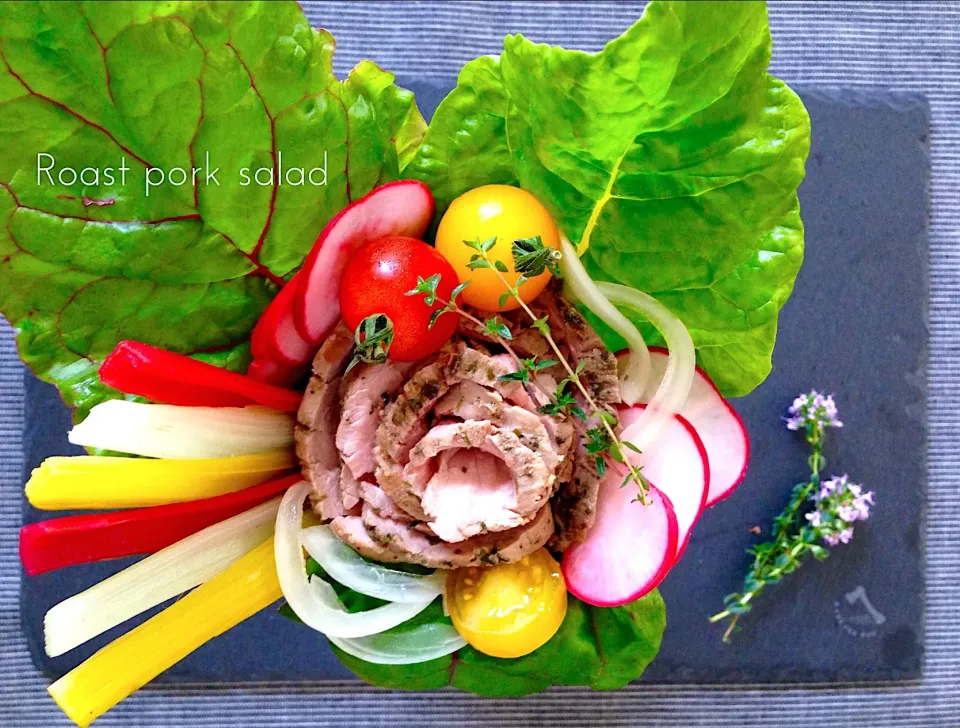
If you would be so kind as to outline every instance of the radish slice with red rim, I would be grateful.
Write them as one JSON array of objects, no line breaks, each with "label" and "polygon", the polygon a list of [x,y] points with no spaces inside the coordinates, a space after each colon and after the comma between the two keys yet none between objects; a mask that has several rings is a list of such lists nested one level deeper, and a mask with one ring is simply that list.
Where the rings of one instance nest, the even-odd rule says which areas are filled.
[{"label": "radish slice with red rim", "polygon": [[[737,412],[722,396],[706,373],[697,366],[688,397],[680,413],[694,428],[702,441],[708,456],[710,471],[710,487],[707,499],[707,507],[711,506],[729,496],[744,479],[749,461],[750,449],[749,437],[745,425]],[[656,389],[665,371],[669,353],[661,347],[651,347],[651,375],[643,397],[645,402]]]},{"label": "radish slice with red rim", "polygon": [[[678,539],[674,563],[680,559],[688,543],[693,528],[705,509],[711,476],[707,453],[698,434],[692,425],[681,415],[675,415],[672,422],[666,425],[655,447],[642,456],[643,476],[672,502],[678,525]],[[639,418],[645,405],[620,408],[619,417],[621,427],[625,429]]]},{"label": "radish slice with red rim", "polygon": [[298,273],[281,289],[262,314],[253,331],[251,338],[251,353],[255,359],[246,373],[257,380],[281,386],[293,386],[303,378],[308,366],[318,347],[310,344],[299,335],[294,324],[292,306],[299,277]]},{"label": "radish slice with red rim", "polygon": [[649,505],[642,505],[635,500],[639,492],[633,483],[621,488],[627,471],[621,465],[610,468],[601,481],[595,522],[584,542],[572,544],[563,554],[561,566],[568,590],[580,600],[595,606],[606,607],[618,606],[638,599],[656,588],[674,564],[678,540],[678,523],[671,500],[652,485],[647,493]]},{"label": "radish slice with red rim", "polygon": [[332,219],[321,232],[298,277],[293,312],[296,328],[303,339],[315,345],[323,341],[340,319],[338,292],[342,272],[349,256],[359,245],[382,237],[397,236],[420,238],[427,229],[435,211],[435,201],[428,187],[419,181],[401,180],[380,186],[348,206]]},{"label": "radish slice with red rim", "polygon": [[300,275],[298,274],[281,289],[262,314],[251,336],[251,352],[255,359],[264,359],[294,367],[301,366],[310,360],[316,348],[300,336],[294,324],[293,313],[293,302]]}]

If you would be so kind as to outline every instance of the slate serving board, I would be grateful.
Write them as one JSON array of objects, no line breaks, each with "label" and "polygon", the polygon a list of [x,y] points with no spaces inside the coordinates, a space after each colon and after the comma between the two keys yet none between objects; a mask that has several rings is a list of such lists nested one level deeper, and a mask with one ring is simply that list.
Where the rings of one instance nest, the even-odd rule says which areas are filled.
[{"label": "slate serving board", "polygon": [[[752,455],[747,478],[735,495],[708,511],[694,531],[686,556],[660,587],[669,610],[661,652],[642,680],[665,683],[807,683],[919,680],[923,661],[924,603],[924,519],[926,480],[925,380],[927,287],[928,107],[920,95],[801,92],[812,119],[812,149],[800,195],[807,242],[806,257],[793,296],[782,311],[772,374],[755,392],[734,402],[751,433]],[[869,522],[858,526],[856,539],[822,563],[809,564],[763,596],[730,646],[720,643],[721,627],[706,622],[728,592],[738,589],[748,560],[743,551],[758,539],[748,531],[754,525],[766,529],[787,500],[791,485],[806,476],[806,447],[800,437],[783,429],[781,417],[795,394],[815,387],[836,394],[844,427],[829,443],[827,474],[846,472],[876,492],[877,505]],[[351,678],[319,637],[269,609],[198,650],[158,679],[167,682],[301,681]],[[121,627],[61,658],[48,659],[42,649],[43,615],[49,607],[127,565],[129,561],[81,566],[22,580],[22,623],[38,668],[51,677],[63,674],[123,631]],[[65,441],[71,418],[54,389],[27,374],[25,453],[27,473],[49,455],[81,453]],[[434,85],[400,80],[416,93],[421,110],[428,118],[451,84]],[[24,502],[24,522],[34,522],[44,516]]]}]

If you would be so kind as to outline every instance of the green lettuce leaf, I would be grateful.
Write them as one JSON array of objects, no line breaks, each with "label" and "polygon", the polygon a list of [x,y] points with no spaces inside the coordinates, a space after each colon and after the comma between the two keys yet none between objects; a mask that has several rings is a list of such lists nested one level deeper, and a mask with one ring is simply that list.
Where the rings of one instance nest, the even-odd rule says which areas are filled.
[{"label": "green lettuce leaf", "polygon": [[[665,606],[657,590],[637,601],[617,608],[600,608],[589,606],[570,595],[567,614],[557,634],[542,647],[523,657],[512,659],[494,658],[467,646],[453,655],[414,665],[381,665],[365,662],[333,648],[344,665],[367,682],[383,687],[405,690],[428,690],[450,685],[475,694],[493,697],[514,697],[538,692],[554,685],[590,687],[599,690],[617,689],[638,678],[658,652],[666,621]],[[425,622],[448,622],[439,600],[413,620],[394,629],[405,630]]]},{"label": "green lettuce leaf", "polygon": [[[746,395],[769,374],[779,310],[791,292],[803,256],[803,232],[796,189],[802,179],[810,138],[809,119],[800,100],[786,85],[766,73],[772,46],[763,3],[651,2],[642,19],[600,53],[590,54],[532,43],[520,36],[507,37],[500,61],[480,59],[465,67],[457,87],[438,108],[421,151],[406,172],[440,188],[444,203],[478,182],[517,182],[545,203],[567,236],[579,243],[585,264],[595,279],[616,281],[653,294],[683,320],[694,338],[699,360],[726,396]],[[474,128],[493,139],[482,150],[469,147]],[[635,315],[650,343],[661,343],[657,332]],[[605,327],[599,327],[611,349],[623,343]],[[464,173],[460,150],[472,152],[470,171]]]},{"label": "green lettuce leaf", "polygon": [[[332,73],[333,38],[325,31],[312,29],[297,3],[84,3],[11,3],[4,7],[0,33],[0,187],[0,309],[15,328],[20,355],[38,376],[59,386],[65,401],[83,412],[102,398],[117,396],[96,379],[98,364],[121,338],[137,339],[241,371],[249,361],[248,339],[254,323],[279,286],[299,266],[324,224],[349,201],[398,176],[426,130],[411,93],[395,87],[392,75],[364,61],[342,83]],[[326,185],[301,184],[295,168],[326,170]],[[53,155],[52,180],[37,174],[39,153]],[[151,173],[156,186],[145,187],[149,167],[164,171]],[[284,169],[270,184],[269,170]]]}]

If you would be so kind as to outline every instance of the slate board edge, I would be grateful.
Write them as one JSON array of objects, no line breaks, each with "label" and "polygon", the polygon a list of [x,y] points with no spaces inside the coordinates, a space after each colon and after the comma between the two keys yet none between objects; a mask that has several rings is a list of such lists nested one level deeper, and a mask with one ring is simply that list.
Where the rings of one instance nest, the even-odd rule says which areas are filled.
[{"label": "slate board edge", "polygon": [[[920,409],[912,414],[915,425],[922,429],[925,445],[923,459],[925,476],[921,485],[924,497],[920,512],[920,546],[923,556],[925,576],[927,555],[927,521],[929,509],[928,491],[929,485],[929,442],[928,407],[929,387],[931,281],[930,276],[930,222],[932,213],[930,140],[931,126],[931,109],[928,97],[923,92],[892,90],[883,86],[854,88],[838,86],[824,86],[810,87],[798,84],[791,87],[802,99],[822,99],[841,106],[867,108],[889,108],[902,112],[921,110],[927,131],[920,143],[927,170],[923,194],[925,205],[923,237],[919,245],[919,256],[923,266],[924,304],[922,313],[927,345],[920,352],[917,370],[911,373],[910,383],[921,395]],[[824,684],[851,687],[875,685],[889,685],[891,681],[899,685],[921,684],[926,669],[927,651],[923,651],[919,677],[900,680],[893,678],[878,681],[829,683]],[[921,642],[926,637],[928,592],[925,578],[922,603]],[[775,685],[813,687],[813,683],[777,683]],[[771,683],[758,683],[765,686]]]}]

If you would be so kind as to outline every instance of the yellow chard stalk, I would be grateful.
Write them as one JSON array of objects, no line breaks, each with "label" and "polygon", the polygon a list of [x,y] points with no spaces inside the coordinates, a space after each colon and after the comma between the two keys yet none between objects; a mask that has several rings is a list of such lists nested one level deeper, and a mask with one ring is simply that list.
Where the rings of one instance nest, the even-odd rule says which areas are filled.
[{"label": "yellow chard stalk", "polygon": [[108,645],[49,687],[49,693],[69,718],[82,728],[208,641],[218,636],[282,597],[276,569],[272,537],[231,566],[160,613]]},{"label": "yellow chard stalk", "polygon": [[134,508],[196,500],[234,492],[265,481],[297,467],[297,460],[293,450],[230,457],[202,459],[144,459],[96,456],[50,457],[34,470],[26,487],[26,496],[33,507],[43,510]]}]

